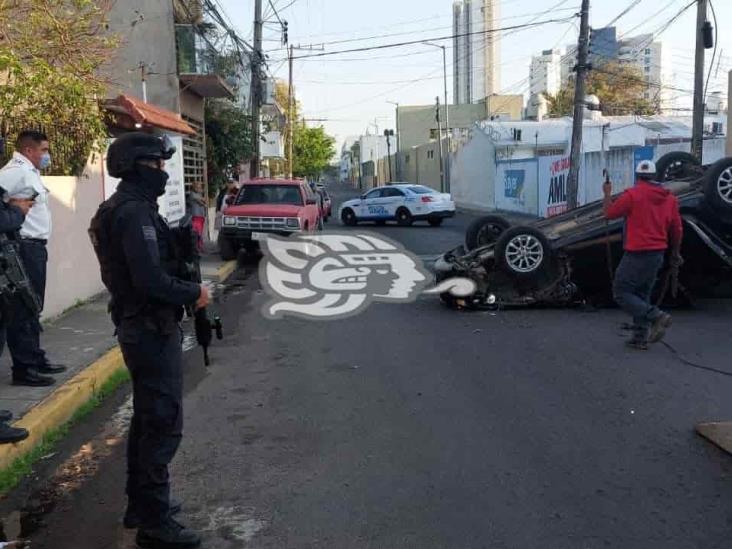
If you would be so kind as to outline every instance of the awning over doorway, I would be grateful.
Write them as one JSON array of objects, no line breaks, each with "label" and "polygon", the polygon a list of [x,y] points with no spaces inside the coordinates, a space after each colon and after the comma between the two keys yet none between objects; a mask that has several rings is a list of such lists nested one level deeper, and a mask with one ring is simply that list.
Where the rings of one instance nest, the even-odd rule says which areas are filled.
[{"label": "awning over doorway", "polygon": [[116,125],[129,130],[154,128],[169,131],[188,136],[196,135],[196,131],[182,119],[180,114],[162,108],[145,102],[139,99],[125,95],[121,95],[116,98],[104,101],[103,107],[115,116]]}]

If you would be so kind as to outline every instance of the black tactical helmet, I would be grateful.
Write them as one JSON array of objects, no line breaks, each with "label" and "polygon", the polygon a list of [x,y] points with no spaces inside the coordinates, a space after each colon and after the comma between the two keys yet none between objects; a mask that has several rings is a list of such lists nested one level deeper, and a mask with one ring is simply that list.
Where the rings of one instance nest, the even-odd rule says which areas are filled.
[{"label": "black tactical helmet", "polygon": [[109,148],[107,155],[107,166],[108,172],[112,177],[121,178],[134,172],[136,162],[143,159],[156,160],[169,160],[177,150],[167,136],[160,137],[142,132],[128,132],[115,139]]}]

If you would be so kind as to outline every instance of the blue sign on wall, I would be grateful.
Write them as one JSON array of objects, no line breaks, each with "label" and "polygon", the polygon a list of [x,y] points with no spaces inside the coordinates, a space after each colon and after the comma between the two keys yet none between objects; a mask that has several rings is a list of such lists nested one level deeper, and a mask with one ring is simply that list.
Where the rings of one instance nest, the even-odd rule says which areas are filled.
[{"label": "blue sign on wall", "polygon": [[520,169],[505,170],[504,181],[504,195],[506,198],[519,199],[523,199],[525,178],[525,170]]}]

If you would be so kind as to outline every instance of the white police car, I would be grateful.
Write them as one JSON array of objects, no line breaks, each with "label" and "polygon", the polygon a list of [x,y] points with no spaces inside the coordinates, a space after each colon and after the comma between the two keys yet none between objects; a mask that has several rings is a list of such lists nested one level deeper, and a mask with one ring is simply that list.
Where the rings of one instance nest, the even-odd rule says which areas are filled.
[{"label": "white police car", "polygon": [[347,201],[342,204],[339,211],[339,216],[343,224],[353,226],[360,222],[368,221],[383,224],[392,220],[403,226],[410,226],[414,221],[425,220],[432,226],[439,226],[444,219],[455,215],[455,205],[450,195],[445,193],[440,193],[430,188],[421,185],[402,183],[372,189],[359,198]]}]

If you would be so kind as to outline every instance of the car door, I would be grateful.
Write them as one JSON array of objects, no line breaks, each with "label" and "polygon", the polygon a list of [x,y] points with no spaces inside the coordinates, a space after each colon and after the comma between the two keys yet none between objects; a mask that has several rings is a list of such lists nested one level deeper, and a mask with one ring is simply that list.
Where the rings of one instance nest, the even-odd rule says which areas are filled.
[{"label": "car door", "polygon": [[[302,185],[301,187],[305,200],[305,217],[311,230],[318,226],[318,220],[320,212],[320,208],[317,202],[317,198],[314,193],[308,185]],[[309,204],[308,202],[315,202]]]},{"label": "car door", "polygon": [[378,203],[381,199],[383,189],[379,188],[369,191],[361,201],[360,208],[359,217],[363,219],[373,219],[378,217],[378,212],[382,206]]},{"label": "car door", "polygon": [[386,187],[384,191],[385,198],[383,203],[386,210],[386,217],[390,219],[395,219],[397,210],[404,204],[405,195],[401,190],[395,187]]}]

